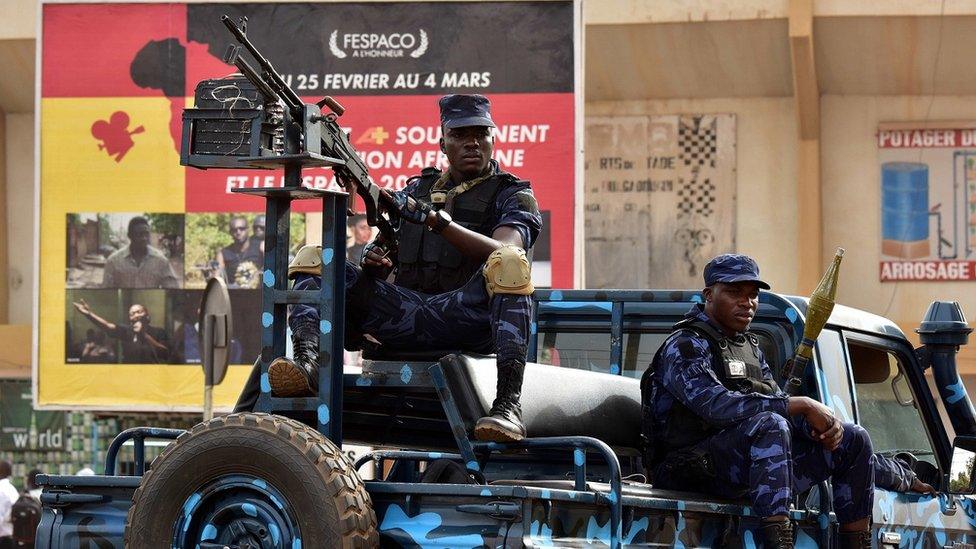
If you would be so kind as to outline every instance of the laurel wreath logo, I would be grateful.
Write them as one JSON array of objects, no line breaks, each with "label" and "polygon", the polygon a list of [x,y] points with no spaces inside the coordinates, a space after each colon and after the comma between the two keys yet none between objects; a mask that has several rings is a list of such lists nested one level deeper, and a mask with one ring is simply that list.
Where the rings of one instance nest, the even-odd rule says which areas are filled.
[{"label": "laurel wreath logo", "polygon": [[337,41],[338,34],[338,30],[334,30],[331,34],[329,40],[329,48],[332,54],[336,57],[341,59],[347,57],[347,54],[340,49],[339,49]]},{"label": "laurel wreath logo", "polygon": [[426,32],[423,29],[419,29],[419,43],[418,48],[414,51],[409,54],[413,58],[418,58],[424,54],[427,50],[429,44]]},{"label": "laurel wreath logo", "polygon": [[[429,42],[427,34],[423,29],[420,29],[417,49],[416,49],[409,54],[413,58],[418,58],[425,54],[429,46]],[[339,48],[338,43],[338,30],[334,30],[330,35],[329,40],[329,50],[335,57],[341,59],[346,58],[348,54]]]}]

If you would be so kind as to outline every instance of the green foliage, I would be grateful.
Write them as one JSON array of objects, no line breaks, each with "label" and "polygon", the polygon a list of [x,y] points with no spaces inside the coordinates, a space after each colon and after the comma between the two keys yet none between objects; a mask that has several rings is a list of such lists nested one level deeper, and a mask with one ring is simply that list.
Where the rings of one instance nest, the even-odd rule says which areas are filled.
[{"label": "green foliage", "polygon": [[968,460],[966,469],[964,472],[960,472],[955,478],[950,478],[949,486],[950,492],[957,493],[966,493],[970,487],[971,473],[976,462],[976,456]]},{"label": "green foliage", "polygon": [[113,232],[106,214],[100,214],[97,216],[98,222],[98,240],[100,245],[113,245],[117,242],[113,242],[113,236]]},{"label": "green foliage", "polygon": [[290,253],[293,255],[306,243],[306,222],[304,214],[290,214]]},{"label": "green foliage", "polygon": [[233,241],[228,231],[229,222],[233,215],[229,213],[204,213],[202,214],[186,214],[185,219],[185,234],[184,263],[186,271],[185,282],[188,287],[203,287],[210,263],[216,260],[217,252],[222,248],[228,245]]},{"label": "green foliage", "polygon": [[166,213],[146,213],[145,216],[149,222],[151,231],[160,235],[175,236],[179,235],[183,233],[183,216],[178,214]]}]

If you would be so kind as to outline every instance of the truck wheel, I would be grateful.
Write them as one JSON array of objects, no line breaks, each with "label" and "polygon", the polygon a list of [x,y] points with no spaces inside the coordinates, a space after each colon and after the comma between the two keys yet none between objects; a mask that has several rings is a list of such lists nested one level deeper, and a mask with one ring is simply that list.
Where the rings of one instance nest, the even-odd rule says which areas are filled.
[{"label": "truck wheel", "polygon": [[330,441],[306,425],[284,417],[259,413],[241,413],[218,418],[197,425],[181,436],[156,459],[134,494],[132,505],[128,513],[124,538],[126,548],[172,548],[221,547],[281,548],[320,547],[363,548],[378,547],[377,520],[363,482],[345,455]]}]

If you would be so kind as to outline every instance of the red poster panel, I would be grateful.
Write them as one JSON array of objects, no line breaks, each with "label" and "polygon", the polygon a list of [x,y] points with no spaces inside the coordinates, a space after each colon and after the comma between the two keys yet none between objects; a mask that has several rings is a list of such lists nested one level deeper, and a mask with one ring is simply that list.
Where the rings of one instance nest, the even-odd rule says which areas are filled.
[{"label": "red poster panel", "polygon": [[[572,286],[573,206],[574,167],[571,158],[573,143],[573,94],[489,94],[496,123],[495,157],[501,168],[531,182],[541,209],[549,212],[546,230],[551,237],[552,281],[554,287]],[[409,179],[427,166],[447,167],[439,149],[438,96],[405,96],[395,97],[353,96],[339,99],[347,111],[339,121],[351,132],[351,141],[365,161],[374,180],[382,187],[393,190],[401,189]],[[281,186],[282,173],[262,170],[189,169],[186,176],[186,211],[254,211],[263,208],[263,202],[252,197],[232,193],[233,189]],[[331,169],[305,170],[305,185],[314,188],[336,188]],[[312,211],[320,205],[312,201],[295,204],[296,211]]]}]

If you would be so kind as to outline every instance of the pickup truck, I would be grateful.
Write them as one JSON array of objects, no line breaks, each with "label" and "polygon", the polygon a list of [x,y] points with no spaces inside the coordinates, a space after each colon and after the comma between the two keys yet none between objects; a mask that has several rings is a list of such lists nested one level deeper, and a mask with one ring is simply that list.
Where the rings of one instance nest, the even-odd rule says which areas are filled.
[{"label": "pickup truck", "polygon": [[[490,405],[495,383],[492,359],[450,350],[406,356],[369,355],[360,367],[345,367],[341,405],[343,441],[378,448],[347,467],[349,478],[364,484],[369,517],[359,524],[369,532],[358,545],[393,547],[756,547],[758,520],[746,502],[655,488],[643,478],[638,451],[640,412],[639,378],[672,327],[701,296],[697,291],[647,290],[537,290],[538,305],[523,393],[524,419],[531,438],[515,444],[475,443],[466,438],[475,421]],[[915,350],[899,327],[882,317],[838,304],[816,343],[816,353],[804,377],[803,393],[832,407],[840,418],[860,424],[870,432],[875,451],[907,460],[922,479],[940,490],[937,496],[876,490],[874,509],[875,547],[973,547],[976,542],[976,518],[971,473],[976,427],[972,405],[955,368],[955,354],[970,332],[958,304],[936,301],[918,328],[924,345]],[[94,477],[42,476],[44,510],[36,548],[151,547],[132,534],[135,507],[155,504],[136,489],[170,470],[165,466],[207,429],[203,424],[186,433],[147,428],[121,434],[106,459],[106,474]],[[290,493],[270,475],[250,480],[249,490],[226,480],[210,480],[204,490],[170,481],[173,515],[171,547],[326,547],[335,542],[311,538],[302,520],[332,520],[327,516],[309,518],[301,494]],[[771,365],[781,368],[792,355],[802,335],[807,299],[763,292],[753,328]],[[824,483],[797,497],[791,514],[798,526],[797,548],[834,546],[837,528],[828,487]],[[176,438],[144,476],[114,476],[117,445],[134,437],[138,462],[146,438]],[[317,420],[300,411],[286,417],[247,413],[241,422],[274,421],[294,432]],[[372,477],[354,472],[369,464],[375,465]],[[255,505],[263,513],[260,528],[253,523]],[[241,460],[262,460],[257,451]],[[234,422],[232,415],[211,422]]]}]

